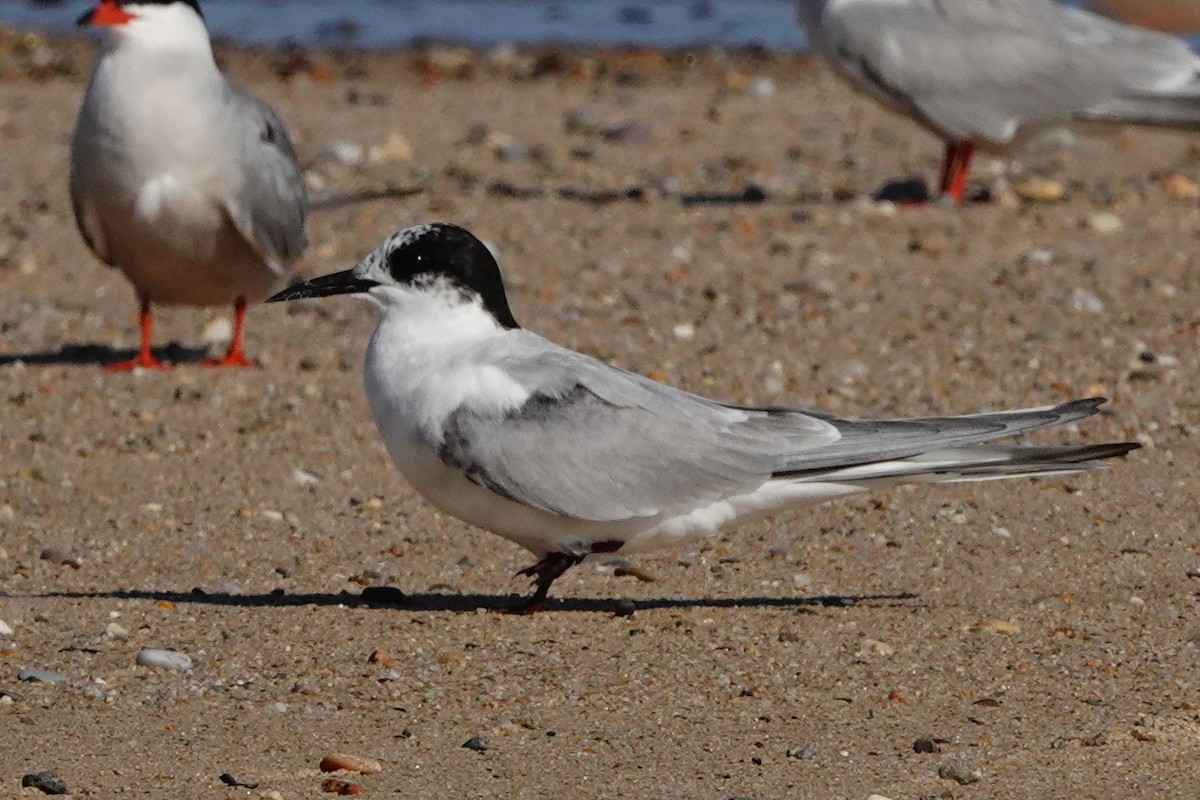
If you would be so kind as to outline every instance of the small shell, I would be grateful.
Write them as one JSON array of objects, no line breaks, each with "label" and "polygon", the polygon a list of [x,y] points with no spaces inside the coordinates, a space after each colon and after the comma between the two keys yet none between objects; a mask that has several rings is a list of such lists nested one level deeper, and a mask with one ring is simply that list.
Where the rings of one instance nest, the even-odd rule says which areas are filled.
[{"label": "small shell", "polygon": [[383,768],[381,763],[373,759],[364,758],[348,754],[336,753],[330,753],[323,757],[318,768],[323,772],[331,772],[344,771],[355,772],[367,775],[380,773]]}]

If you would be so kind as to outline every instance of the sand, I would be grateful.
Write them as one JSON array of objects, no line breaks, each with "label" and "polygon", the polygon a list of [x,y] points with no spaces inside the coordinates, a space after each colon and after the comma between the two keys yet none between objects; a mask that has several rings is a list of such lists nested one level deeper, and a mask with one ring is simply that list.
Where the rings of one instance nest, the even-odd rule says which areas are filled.
[{"label": "sand", "polygon": [[[348,299],[252,308],[247,343],[262,369],[212,372],[189,362],[165,374],[108,375],[96,364],[129,352],[136,340],[132,289],[85,250],[72,221],[66,186],[68,139],[91,55],[88,45],[5,38],[0,63],[0,225],[0,619],[14,631],[0,641],[0,723],[0,795],[41,796],[21,776],[54,768],[77,796],[178,798],[323,797],[321,758],[334,751],[380,760],[382,773],[340,776],[371,797],[565,798],[1147,798],[1192,796],[1200,774],[1197,497],[1197,200],[1186,196],[1199,168],[1191,136],[1116,130],[1009,164],[982,159],[975,176],[997,199],[960,208],[896,208],[868,198],[888,178],[936,175],[941,148],[930,136],[853,95],[826,71],[790,55],[543,54],[535,78],[509,59],[444,51],[338,55],[221,49],[228,70],[281,111],[323,192],[390,185],[421,193],[313,212],[304,272],[343,270],[395,228],[440,218],[466,225],[496,247],[518,320],[555,341],[725,401],[800,404],[847,416],[927,415],[1035,405],[1099,393],[1114,400],[1099,417],[1037,436],[1037,442],[1138,439],[1146,446],[1112,469],[1064,480],[906,488],[777,516],[686,551],[577,568],[556,584],[549,612],[525,618],[487,613],[527,590],[513,574],[532,561],[520,548],[438,513],[405,486],[386,456],[363,399],[359,361],[373,322],[369,309]],[[166,308],[154,338],[188,362],[229,310]],[[1010,189],[1033,176],[1057,182],[1067,196],[1059,203],[1021,202]],[[194,661],[188,672],[136,666],[141,648],[177,648]],[[364,604],[363,587],[385,585],[408,595],[399,608]],[[67,676],[55,684],[17,681],[25,667]],[[614,614],[617,599],[634,601],[632,617]],[[940,752],[913,751],[922,736]],[[226,786],[223,772],[256,789]]]}]

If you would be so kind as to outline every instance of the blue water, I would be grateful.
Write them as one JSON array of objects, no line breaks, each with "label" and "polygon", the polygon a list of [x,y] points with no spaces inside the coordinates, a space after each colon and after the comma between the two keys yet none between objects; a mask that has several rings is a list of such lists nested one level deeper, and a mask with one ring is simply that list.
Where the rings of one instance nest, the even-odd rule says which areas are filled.
[{"label": "blue water", "polygon": [[[794,20],[791,0],[336,0],[200,0],[210,28],[216,36],[249,43],[289,42],[374,47],[398,46],[422,39],[445,40],[487,46],[497,42],[677,46],[704,44],[735,46],[757,45],[778,50],[802,50],[805,37]],[[62,31],[70,28],[77,16],[91,6],[89,1],[63,2],[0,0],[0,24]]]}]

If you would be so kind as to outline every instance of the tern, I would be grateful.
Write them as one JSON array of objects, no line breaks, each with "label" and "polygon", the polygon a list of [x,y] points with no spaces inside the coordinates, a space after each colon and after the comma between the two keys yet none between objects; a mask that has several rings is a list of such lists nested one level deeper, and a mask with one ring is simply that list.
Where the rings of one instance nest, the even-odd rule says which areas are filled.
[{"label": "tern", "polygon": [[299,283],[270,298],[269,302],[345,294],[359,295],[377,306],[379,318],[365,354],[364,381],[370,409],[395,465],[412,487],[440,510],[524,546],[540,560],[521,574],[533,578],[536,590],[521,611],[542,609],[553,580],[591,555],[638,552],[691,542],[763,515],[907,482],[937,483],[1073,473],[1095,468],[1140,446],[1134,442],[1048,446],[995,445],[991,441],[1093,415],[1105,400],[1094,398],[1023,410],[952,417],[852,421],[801,409],[728,405],[688,393],[557,345],[519,326],[510,310],[497,261],[482,242],[462,227],[440,223],[409,227],[390,236],[353,268]]},{"label": "tern", "polygon": [[939,190],[957,203],[962,201],[969,163],[977,147],[1002,154],[1040,134],[1079,121],[1140,124],[1190,128],[1200,123],[1200,59],[1183,41],[1172,36],[1127,25],[1049,0],[797,0],[797,13],[813,44],[844,80],[881,104],[913,119],[946,142]]},{"label": "tern", "polygon": [[232,83],[217,67],[205,23],[196,0],[103,0],[77,20],[80,25],[103,27],[106,35],[83,99],[71,145],[70,191],[76,222],[88,247],[105,263],[121,270],[136,289],[140,305],[141,348],[135,358],[108,366],[112,369],[167,367],[151,354],[152,303],[204,306],[234,304],[235,330],[226,355],[205,363],[232,366],[252,365],[241,347],[246,304],[259,301],[291,282],[293,264],[305,246],[306,193],[293,147],[281,119],[270,107]]}]

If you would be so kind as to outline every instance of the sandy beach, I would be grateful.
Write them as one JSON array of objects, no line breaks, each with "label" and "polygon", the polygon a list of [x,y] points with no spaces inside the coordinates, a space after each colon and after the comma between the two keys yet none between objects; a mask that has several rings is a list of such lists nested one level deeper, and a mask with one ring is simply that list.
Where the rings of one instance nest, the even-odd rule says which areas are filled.
[{"label": "sandy beach", "polygon": [[[318,197],[389,187],[396,196],[313,211],[305,274],[344,269],[396,228],[438,219],[464,224],[496,248],[518,321],[562,344],[726,402],[802,405],[845,416],[933,415],[1038,405],[1097,394],[1112,398],[1103,415],[1037,436],[1036,442],[1139,440],[1145,447],[1112,469],[1066,479],[909,488],[837,502],[747,526],[691,550],[581,566],[556,583],[549,612],[522,618],[487,613],[525,593],[529,553],[433,510],[405,485],[386,456],[363,398],[360,366],[373,312],[350,299],[251,308],[246,345],[262,369],[212,372],[193,362],[220,347],[228,309],[162,308],[154,340],[186,363],[165,374],[109,375],[96,365],[130,353],[137,339],[132,288],[88,253],[74,226],[66,186],[69,137],[93,53],[90,44],[0,36],[0,760],[0,796],[41,797],[21,776],[54,769],[78,797],[315,798],[353,783],[366,796],[408,798],[961,798],[1158,798],[1194,795],[1200,772],[1198,348],[1200,139],[1171,131],[1109,130],[1008,162],[983,157],[973,175],[977,204],[896,208],[869,198],[889,178],[936,177],[942,147],[927,134],[854,95],[822,67],[797,56],[637,51],[462,51],[452,48],[347,54],[219,48],[222,65],[286,119]],[[333,751],[379,760],[381,773],[326,775],[317,765]],[[194,663],[186,672],[135,665],[142,648],[178,649]],[[404,602],[380,606],[366,587],[403,591]],[[66,677],[61,683],[19,680],[26,668]],[[613,613],[620,598],[636,604],[631,616]]]}]

